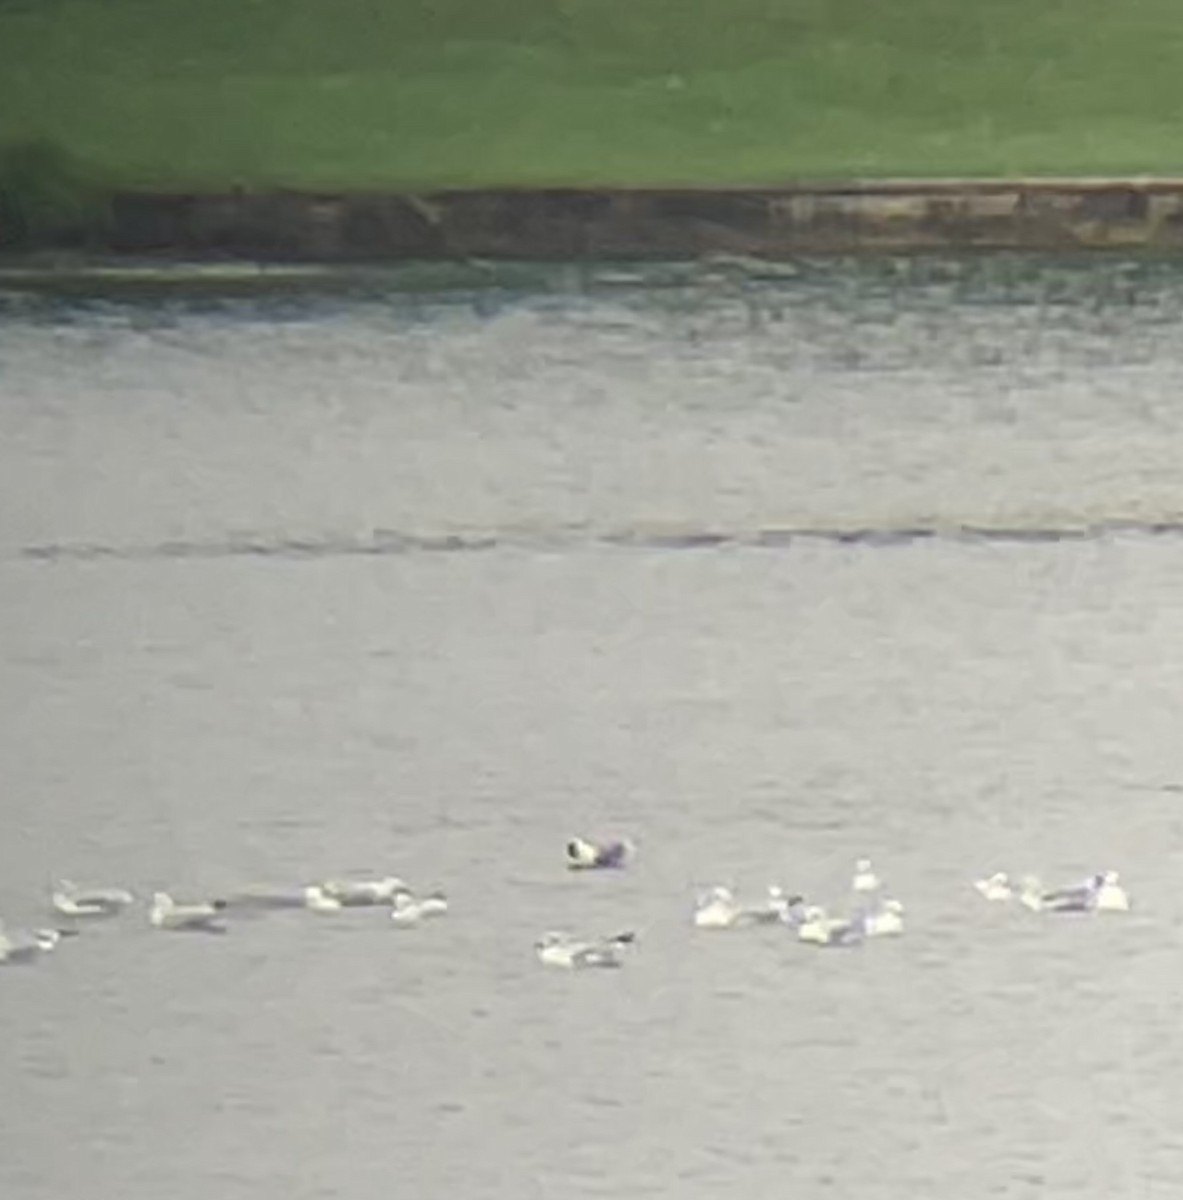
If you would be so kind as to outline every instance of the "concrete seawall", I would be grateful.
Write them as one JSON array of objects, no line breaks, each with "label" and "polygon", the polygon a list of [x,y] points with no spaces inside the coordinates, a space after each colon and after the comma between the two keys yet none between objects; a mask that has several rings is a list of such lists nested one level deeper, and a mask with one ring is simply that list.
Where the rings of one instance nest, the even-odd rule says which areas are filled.
[{"label": "concrete seawall", "polygon": [[772,259],[808,254],[983,250],[1063,251],[1118,248],[1165,252],[1183,250],[1183,179],[1133,179],[873,181],[730,189],[500,189],[397,193],[230,192],[223,194],[126,193],[113,198],[111,224],[100,239],[86,238],[86,248],[104,253],[288,261],[344,262],[482,258],[550,260],[675,259],[725,253]]}]

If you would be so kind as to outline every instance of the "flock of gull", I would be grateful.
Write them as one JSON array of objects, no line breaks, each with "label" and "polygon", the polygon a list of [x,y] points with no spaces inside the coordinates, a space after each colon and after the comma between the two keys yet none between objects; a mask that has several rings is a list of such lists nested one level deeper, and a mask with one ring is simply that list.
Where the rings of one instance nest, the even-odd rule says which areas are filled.
[{"label": "flock of gull", "polygon": [[[158,930],[218,934],[228,933],[228,919],[237,914],[280,909],[301,908],[320,913],[333,913],[349,908],[382,906],[389,909],[389,918],[395,926],[408,927],[447,913],[448,901],[443,892],[430,892],[418,897],[400,878],[390,877],[330,880],[294,889],[247,889],[214,899],[179,901],[167,892],[154,892],[146,914],[149,925]],[[82,887],[63,879],[50,890],[49,906],[57,918],[64,918],[67,924],[28,931],[10,931],[0,920],[0,965],[30,963],[56,949],[63,938],[78,935],[80,924],[90,919],[115,917],[136,905],[136,895],[121,887]]]},{"label": "flock of gull", "polygon": [[[764,925],[780,925],[791,931],[799,942],[819,947],[855,947],[870,938],[901,935],[904,930],[904,905],[890,895],[868,859],[857,860],[849,887],[853,898],[848,915],[837,915],[778,885],[771,885],[760,902],[742,902],[729,887],[715,885],[699,896],[693,914],[693,926],[706,930],[721,930]],[[975,881],[972,887],[990,903],[1014,901],[1035,912],[1058,913],[1129,912],[1130,900],[1115,871],[1103,871],[1066,886],[1048,888],[1034,875],[1015,881],[1003,871]],[[636,933],[629,931],[606,937],[580,938],[563,931],[551,931],[536,943],[537,957],[546,965],[566,968],[619,967],[628,947],[636,943]],[[567,864],[571,869],[623,868],[635,852],[629,841],[594,842],[577,837],[567,844]]]},{"label": "flock of gull", "polygon": [[[154,892],[146,914],[149,925],[157,930],[224,934],[234,913],[295,908],[330,914],[349,908],[385,907],[394,926],[406,928],[448,913],[448,898],[439,890],[418,895],[397,876],[327,880],[293,889],[248,889],[213,899],[179,901],[166,892]],[[837,915],[777,885],[770,886],[761,902],[744,903],[727,886],[714,886],[699,896],[693,914],[693,926],[707,931],[780,924],[790,930],[798,941],[820,947],[855,947],[872,937],[901,935],[904,930],[904,905],[887,891],[868,859],[857,860],[850,884],[852,900],[847,915]],[[89,919],[115,917],[137,904],[133,892],[118,887],[80,887],[64,879],[52,887],[48,906],[65,924],[28,931],[9,931],[0,920],[0,965],[32,963],[55,949],[63,938],[78,935],[79,925]],[[1103,871],[1071,885],[1048,889],[1033,875],[1016,881],[1002,871],[974,882],[974,887],[987,902],[1016,902],[1036,912],[1061,913],[1127,912],[1131,902],[1115,871]],[[545,933],[533,945],[541,964],[564,969],[618,968],[637,939],[635,930],[588,938],[557,930]],[[594,841],[577,836],[566,843],[566,866],[573,870],[613,870],[625,868],[636,853],[629,840]]]}]

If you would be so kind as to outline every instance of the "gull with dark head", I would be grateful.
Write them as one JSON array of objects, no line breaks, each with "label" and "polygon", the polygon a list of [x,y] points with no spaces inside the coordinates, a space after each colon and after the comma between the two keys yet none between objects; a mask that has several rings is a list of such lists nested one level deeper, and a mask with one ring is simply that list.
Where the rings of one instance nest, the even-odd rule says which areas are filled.
[{"label": "gull with dark head", "polygon": [[577,870],[598,869],[611,869],[624,867],[635,854],[635,846],[628,839],[596,841],[577,836],[570,839],[566,845],[566,859],[569,869]]}]

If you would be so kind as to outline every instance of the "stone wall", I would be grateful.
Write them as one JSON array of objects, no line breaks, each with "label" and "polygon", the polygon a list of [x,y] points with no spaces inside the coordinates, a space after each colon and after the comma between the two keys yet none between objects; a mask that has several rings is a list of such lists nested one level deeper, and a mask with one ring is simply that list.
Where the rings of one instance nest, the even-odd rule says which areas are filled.
[{"label": "stone wall", "polygon": [[1088,248],[1183,249],[1183,179],[1122,180],[880,181],[741,189],[507,189],[396,193],[239,192],[215,195],[126,194],[115,197],[112,224],[100,250],[143,255],[341,262],[463,258],[566,259],[673,259],[725,253],[771,259],[806,254],[981,249],[1070,250]]}]

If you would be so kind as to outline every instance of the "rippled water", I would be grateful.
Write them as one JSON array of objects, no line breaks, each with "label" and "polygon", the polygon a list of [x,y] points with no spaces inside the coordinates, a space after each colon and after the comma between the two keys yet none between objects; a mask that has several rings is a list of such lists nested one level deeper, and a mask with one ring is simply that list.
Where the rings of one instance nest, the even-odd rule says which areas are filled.
[{"label": "rippled water", "polygon": [[[453,913],[433,926],[397,932],[378,913],[276,914],[210,940],[151,932],[140,912],[75,938],[38,967],[0,972],[0,1194],[13,1200],[296,1200],[384,1195],[512,1200],[566,1197],[1171,1197],[1183,1184],[1183,1036],[1178,1032],[1183,659],[1183,265],[988,260],[808,264],[759,276],[729,267],[377,274],[340,288],[260,294],[5,292],[0,327],[0,910],[12,926],[43,922],[46,883],[56,875],[192,894],[372,869],[449,889]],[[697,888],[721,880],[756,893],[774,879],[841,907],[853,858],[869,853],[907,908],[906,936],[837,955],[811,951],[772,929],[711,936],[687,922]],[[995,868],[1072,880],[1107,865],[1121,869],[1137,904],[1129,918],[1059,919],[983,904],[967,883]],[[533,938],[559,927],[641,932],[626,970],[566,975],[535,963]],[[632,834],[641,850],[630,872],[568,876],[561,846],[571,831]]]}]

